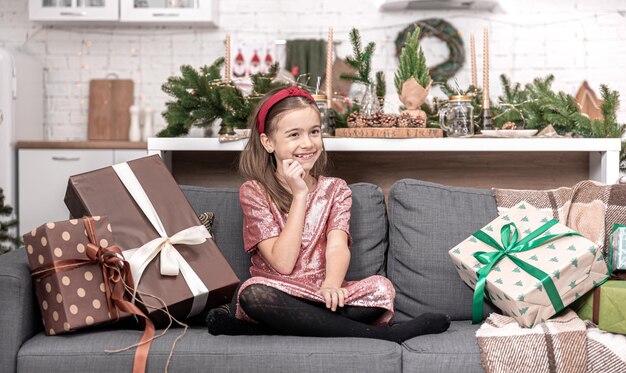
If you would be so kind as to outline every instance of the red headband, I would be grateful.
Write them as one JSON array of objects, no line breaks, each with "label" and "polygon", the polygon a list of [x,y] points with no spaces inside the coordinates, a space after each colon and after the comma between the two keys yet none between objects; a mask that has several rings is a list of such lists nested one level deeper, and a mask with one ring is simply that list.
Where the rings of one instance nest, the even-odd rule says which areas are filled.
[{"label": "red headband", "polygon": [[262,106],[257,117],[257,121],[256,123],[259,133],[264,133],[265,127],[265,123],[266,117],[270,109],[276,104],[282,100],[288,97],[303,97],[307,98],[313,102],[316,102],[311,95],[306,91],[296,86],[292,86],[281,90],[277,92],[268,99]]}]

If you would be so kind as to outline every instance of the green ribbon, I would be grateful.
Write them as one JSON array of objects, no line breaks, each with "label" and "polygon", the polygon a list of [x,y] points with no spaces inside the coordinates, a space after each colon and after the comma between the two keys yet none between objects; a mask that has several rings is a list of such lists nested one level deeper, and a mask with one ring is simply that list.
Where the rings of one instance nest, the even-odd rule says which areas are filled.
[{"label": "green ribbon", "polygon": [[501,229],[501,239],[502,245],[490,236],[481,230],[477,231],[473,236],[497,250],[490,252],[477,252],[472,255],[485,266],[477,271],[478,278],[473,295],[472,318],[473,324],[480,323],[482,319],[486,280],[488,275],[495,264],[505,257],[507,257],[527,273],[539,280],[545,289],[556,312],[561,310],[565,307],[551,278],[548,274],[518,258],[513,254],[535,249],[551,241],[568,236],[582,236],[576,232],[552,234],[536,238],[558,223],[557,219],[552,219],[522,239],[518,241],[518,229],[515,223],[506,224]]}]

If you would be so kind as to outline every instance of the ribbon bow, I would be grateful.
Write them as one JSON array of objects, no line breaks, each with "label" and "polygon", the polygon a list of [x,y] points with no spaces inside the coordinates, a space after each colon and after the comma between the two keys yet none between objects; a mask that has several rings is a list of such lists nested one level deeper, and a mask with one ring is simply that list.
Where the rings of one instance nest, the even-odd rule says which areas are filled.
[{"label": "ribbon bow", "polygon": [[200,244],[212,237],[204,225],[193,226],[180,231],[169,237],[156,210],[136,176],[127,163],[121,163],[112,166],[120,180],[131,196],[138,205],[159,236],[138,248],[123,251],[123,257],[127,259],[134,277],[135,288],[136,292],[145,269],[156,256],[160,254],[160,274],[168,276],[176,276],[180,273],[183,277],[194,297],[192,306],[188,316],[192,316],[201,312],[205,306],[208,298],[209,290],[187,261],[183,257],[173,245],[179,244],[192,245]]},{"label": "ribbon bow", "polygon": [[497,250],[489,252],[476,252],[472,255],[485,266],[477,271],[478,279],[474,290],[472,310],[472,322],[476,324],[482,322],[483,301],[487,276],[495,265],[506,256],[523,270],[541,282],[556,312],[562,310],[564,306],[552,279],[548,274],[518,258],[513,254],[535,249],[550,241],[569,236],[581,236],[578,232],[572,232],[540,236],[559,221],[552,219],[522,239],[518,241],[519,235],[517,226],[513,223],[506,224],[500,229],[501,244],[481,230],[475,232],[473,236]]}]

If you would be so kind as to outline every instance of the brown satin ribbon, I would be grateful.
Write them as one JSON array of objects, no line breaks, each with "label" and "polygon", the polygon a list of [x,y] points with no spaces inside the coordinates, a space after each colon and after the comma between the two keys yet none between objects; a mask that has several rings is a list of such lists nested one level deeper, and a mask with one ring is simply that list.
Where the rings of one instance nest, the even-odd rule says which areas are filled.
[{"label": "brown satin ribbon", "polygon": [[[598,326],[599,320],[600,296],[601,290],[601,286],[599,286],[594,289],[592,307],[592,322]],[[622,280],[626,281],[626,273],[621,272],[619,273],[614,273],[610,276],[609,280]]]},{"label": "brown satin ribbon", "polygon": [[103,249],[97,243],[94,221],[93,217],[85,217],[83,220],[89,241],[86,247],[87,259],[77,259],[59,260],[47,265],[39,267],[32,272],[32,277],[36,280],[58,273],[69,271],[90,263],[101,263],[108,307],[113,318],[118,319],[120,311],[142,317],[145,321],[144,333],[136,349],[133,365],[133,373],[145,372],[149,350],[155,333],[155,327],[151,320],[134,304],[124,299],[127,289],[131,289],[127,293],[132,294],[134,284],[129,264],[124,259],[121,251],[115,244]]}]

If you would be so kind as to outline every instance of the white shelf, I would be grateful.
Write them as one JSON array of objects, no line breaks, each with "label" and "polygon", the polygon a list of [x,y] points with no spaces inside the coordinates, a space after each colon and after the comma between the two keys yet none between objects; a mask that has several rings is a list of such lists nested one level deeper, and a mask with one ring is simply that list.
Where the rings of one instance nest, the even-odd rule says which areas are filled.
[{"label": "white shelf", "polygon": [[[592,152],[619,151],[622,145],[619,138],[533,138],[526,139],[510,138],[436,138],[422,139],[418,138],[406,139],[343,138],[325,138],[324,143],[327,151],[386,151],[390,152],[403,151],[452,152],[505,152],[510,151],[533,152]],[[220,143],[217,138],[148,138],[148,151],[152,153],[158,153],[162,151],[242,151],[247,141],[243,140],[232,142]]]},{"label": "white shelf", "polygon": [[[542,152],[587,152],[589,159],[589,179],[609,184],[618,183],[619,175],[619,158],[621,147],[621,140],[617,138],[501,138],[474,138],[384,139],[362,138],[325,138],[324,143],[327,151],[358,152],[524,152],[532,154]],[[184,151],[205,151],[238,152],[244,149],[246,140],[224,143],[220,143],[217,138],[148,138],[148,154],[159,154],[171,167],[171,156],[173,152]],[[550,161],[542,159],[538,163]]]}]

